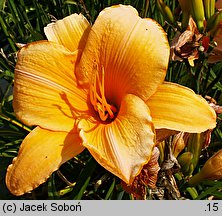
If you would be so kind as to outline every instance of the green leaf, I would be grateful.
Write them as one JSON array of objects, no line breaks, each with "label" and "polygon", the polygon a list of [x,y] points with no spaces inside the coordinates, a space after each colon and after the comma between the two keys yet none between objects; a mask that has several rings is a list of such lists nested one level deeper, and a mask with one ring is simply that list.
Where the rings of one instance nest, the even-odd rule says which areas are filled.
[{"label": "green leaf", "polygon": [[115,177],[105,197],[105,201],[106,200],[110,199],[112,194],[115,187],[115,182],[116,184],[115,179]]},{"label": "green leaf", "polygon": [[97,162],[92,158],[90,158],[82,170],[78,178],[77,177],[76,185],[75,185],[71,194],[69,198],[69,199],[73,199],[77,200],[81,199],[89,183],[93,173],[96,168],[97,164]]}]

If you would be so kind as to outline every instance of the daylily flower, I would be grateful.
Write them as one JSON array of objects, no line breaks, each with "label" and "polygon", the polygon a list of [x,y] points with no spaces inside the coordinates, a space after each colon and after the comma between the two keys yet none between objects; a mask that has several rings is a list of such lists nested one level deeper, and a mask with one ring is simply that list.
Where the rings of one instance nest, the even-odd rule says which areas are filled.
[{"label": "daylily flower", "polygon": [[14,195],[20,195],[32,190],[45,181],[63,163],[82,152],[86,147],[94,158],[105,168],[128,184],[132,183],[135,178],[149,161],[155,145],[155,129],[165,129],[192,132],[201,132],[216,126],[216,116],[214,111],[205,100],[189,89],[176,84],[164,82],[169,58],[169,47],[165,32],[153,19],[143,19],[139,17],[137,11],[131,6],[118,5],[104,9],[99,15],[92,28],[82,15],[74,14],[47,26],[44,30],[49,41],[41,41],[32,43],[22,48],[18,54],[18,60],[15,71],[14,98],[14,110],[18,119],[28,125],[38,126],[30,132],[21,145],[18,156],[8,168],[6,178],[7,187]]}]

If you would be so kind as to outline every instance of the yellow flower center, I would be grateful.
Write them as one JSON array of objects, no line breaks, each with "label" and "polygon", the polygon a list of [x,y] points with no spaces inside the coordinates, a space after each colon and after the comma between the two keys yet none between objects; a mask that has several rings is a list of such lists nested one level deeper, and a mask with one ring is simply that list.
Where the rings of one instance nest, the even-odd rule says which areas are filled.
[{"label": "yellow flower center", "polygon": [[108,118],[112,119],[114,118],[117,111],[116,107],[113,105],[108,103],[106,99],[105,95],[104,72],[104,67],[102,67],[101,74],[101,80],[100,78],[99,71],[95,66],[92,80],[90,86],[90,101],[93,106],[95,111],[99,113],[98,114],[100,118],[102,121],[106,121]]}]

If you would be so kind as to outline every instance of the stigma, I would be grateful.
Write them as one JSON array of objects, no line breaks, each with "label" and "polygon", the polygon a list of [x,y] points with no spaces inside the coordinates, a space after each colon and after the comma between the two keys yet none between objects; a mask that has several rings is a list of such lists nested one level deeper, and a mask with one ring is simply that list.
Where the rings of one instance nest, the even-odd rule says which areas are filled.
[{"label": "stigma", "polygon": [[90,101],[93,106],[95,111],[97,112],[99,116],[102,121],[106,121],[108,119],[114,119],[115,115],[117,112],[117,110],[115,106],[111,104],[108,103],[105,96],[105,74],[103,65],[99,74],[99,69],[95,66],[94,65],[93,72],[93,76],[90,85]]}]

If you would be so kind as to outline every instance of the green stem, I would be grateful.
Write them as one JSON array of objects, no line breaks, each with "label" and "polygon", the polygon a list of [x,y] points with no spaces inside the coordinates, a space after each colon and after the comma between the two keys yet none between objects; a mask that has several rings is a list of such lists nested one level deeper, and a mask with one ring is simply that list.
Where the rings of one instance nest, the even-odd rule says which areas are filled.
[{"label": "green stem", "polygon": [[60,170],[57,170],[57,175],[69,186],[73,186],[73,183],[72,183],[62,174]]}]

